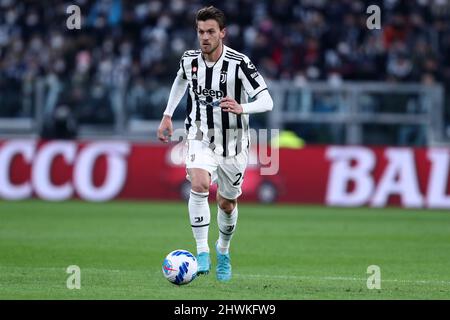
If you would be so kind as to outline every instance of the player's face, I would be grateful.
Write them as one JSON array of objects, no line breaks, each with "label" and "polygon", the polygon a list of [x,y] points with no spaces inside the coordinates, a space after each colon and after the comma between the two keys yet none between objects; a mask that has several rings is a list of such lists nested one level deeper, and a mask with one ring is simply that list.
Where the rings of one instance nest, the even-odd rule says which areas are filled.
[{"label": "player's face", "polygon": [[204,54],[212,54],[221,44],[222,46],[222,41],[225,36],[225,28],[221,31],[219,27],[218,21],[211,19],[204,21],[197,21],[197,33],[201,49]]}]

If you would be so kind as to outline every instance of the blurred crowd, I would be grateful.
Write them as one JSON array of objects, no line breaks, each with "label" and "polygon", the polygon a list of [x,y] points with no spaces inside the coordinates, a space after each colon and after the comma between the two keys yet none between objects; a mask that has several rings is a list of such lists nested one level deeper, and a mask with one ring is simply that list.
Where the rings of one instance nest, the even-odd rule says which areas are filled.
[{"label": "blurred crowd", "polygon": [[[450,88],[450,4],[448,0],[262,0],[209,1],[191,0],[80,0],[64,1],[0,0],[0,92],[1,104],[0,117],[10,114],[25,115],[33,110],[33,82],[37,77],[45,79],[46,110],[51,110],[55,102],[75,106],[79,120],[110,123],[113,119],[116,101],[121,93],[125,94],[129,113],[144,118],[159,118],[163,105],[149,109],[149,104],[164,104],[168,92],[151,89],[171,83],[178,67],[179,58],[185,50],[197,47],[194,20],[196,11],[205,5],[214,5],[222,9],[227,17],[227,45],[248,55],[266,79],[286,79],[300,84],[309,81],[375,80],[380,81],[432,83],[439,82]],[[81,10],[81,30],[69,30],[66,25],[68,16],[67,7],[72,4],[78,5]],[[369,15],[365,10],[373,3],[381,8],[381,29],[368,30],[366,23]]]}]

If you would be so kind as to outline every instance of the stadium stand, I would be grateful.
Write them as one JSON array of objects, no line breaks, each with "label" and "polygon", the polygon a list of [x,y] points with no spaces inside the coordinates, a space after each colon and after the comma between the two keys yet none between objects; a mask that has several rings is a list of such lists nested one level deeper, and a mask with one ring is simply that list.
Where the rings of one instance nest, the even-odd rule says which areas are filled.
[{"label": "stadium stand", "polygon": [[[80,0],[72,2],[80,7],[82,15],[82,30],[70,30],[66,28],[67,2],[62,0],[44,1],[26,1],[0,0],[0,118],[14,118],[29,117],[36,113],[35,79],[43,79],[43,117],[53,117],[56,106],[66,104],[77,123],[101,126],[117,126],[117,116],[129,119],[158,119],[164,108],[168,93],[168,88],[178,67],[178,62],[183,51],[196,46],[193,21],[196,10],[206,4],[216,5],[224,10],[228,18],[228,45],[247,54],[268,80],[288,80],[295,84],[323,81],[338,83],[345,81],[381,81],[389,83],[443,84],[446,93],[445,104],[446,133],[450,136],[450,3],[445,0],[383,0],[369,2],[380,6],[382,13],[382,29],[370,31],[366,26],[368,2],[351,0],[328,1],[294,0],[260,1],[243,0],[235,1],[162,1]],[[125,110],[118,110],[120,97],[124,97]],[[395,100],[390,100],[384,106],[395,106]],[[176,116],[183,118],[180,109]],[[314,134],[309,140],[315,142]]]}]

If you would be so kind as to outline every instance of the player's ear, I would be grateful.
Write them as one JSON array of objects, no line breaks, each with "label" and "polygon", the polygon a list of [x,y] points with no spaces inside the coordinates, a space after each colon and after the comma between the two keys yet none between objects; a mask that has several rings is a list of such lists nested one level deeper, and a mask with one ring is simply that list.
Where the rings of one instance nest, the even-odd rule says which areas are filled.
[{"label": "player's ear", "polygon": [[227,31],[228,30],[224,27],[221,31],[220,29],[220,39],[224,39]]}]

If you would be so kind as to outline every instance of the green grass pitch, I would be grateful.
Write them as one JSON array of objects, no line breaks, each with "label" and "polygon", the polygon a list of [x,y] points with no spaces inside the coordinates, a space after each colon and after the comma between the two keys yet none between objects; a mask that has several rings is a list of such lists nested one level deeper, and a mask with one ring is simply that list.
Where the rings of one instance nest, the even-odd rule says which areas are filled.
[{"label": "green grass pitch", "polygon": [[[200,299],[284,299],[450,299],[450,211],[355,208],[351,209],[308,206],[254,205],[240,204],[239,220],[231,248],[234,279],[227,283],[219,283],[215,278],[215,254],[212,250],[213,269],[209,275],[200,277],[187,285],[178,287],[165,280],[161,271],[161,264],[166,254],[175,249],[186,249],[196,253],[185,203],[117,202],[98,204],[79,202],[50,203],[39,201],[0,202],[0,299],[179,299],[183,300]],[[66,267],[77,264],[81,270],[81,289],[68,290]],[[368,265],[378,265],[381,270],[381,289],[367,289]],[[211,203],[210,247],[213,248],[218,233],[216,222],[216,205]]]}]

